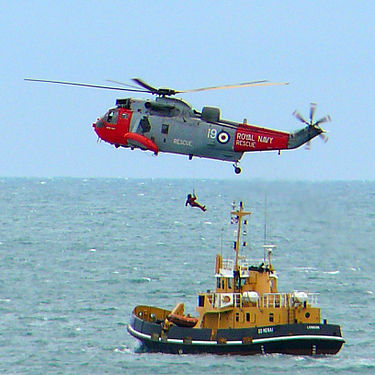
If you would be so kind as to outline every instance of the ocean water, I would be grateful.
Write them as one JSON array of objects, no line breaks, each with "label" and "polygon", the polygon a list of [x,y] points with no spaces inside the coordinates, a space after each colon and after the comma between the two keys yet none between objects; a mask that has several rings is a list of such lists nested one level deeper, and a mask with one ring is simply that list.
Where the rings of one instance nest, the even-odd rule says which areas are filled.
[{"label": "ocean water", "polygon": [[[198,374],[206,372],[226,374],[240,374],[254,372],[262,374],[375,374],[375,267],[373,243],[375,236],[375,182],[275,182],[254,181],[138,179],[0,178],[0,374]],[[279,275],[279,291],[304,290],[318,293],[323,318],[341,325],[346,342],[338,355],[313,357],[280,355],[253,356],[177,355],[139,353],[139,343],[125,331],[132,309],[139,304],[150,304],[171,309],[178,301],[184,301],[187,312],[194,313],[197,292],[215,288],[214,269],[216,252],[232,258],[233,227],[229,226],[232,200],[244,202],[245,208],[251,210],[248,241],[250,245],[245,254],[258,263],[263,255],[264,228],[266,223],[267,240],[278,245],[272,261]],[[184,206],[186,195],[194,190],[208,209],[206,213]],[[267,211],[265,215],[265,195],[267,199]]]}]

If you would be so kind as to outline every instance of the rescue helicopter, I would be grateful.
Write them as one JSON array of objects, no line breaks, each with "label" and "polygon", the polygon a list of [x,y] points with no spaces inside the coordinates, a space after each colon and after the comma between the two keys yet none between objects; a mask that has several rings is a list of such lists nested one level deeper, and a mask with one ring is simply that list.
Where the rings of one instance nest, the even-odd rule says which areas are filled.
[{"label": "rescue helicopter", "polygon": [[123,98],[116,100],[116,107],[110,109],[93,124],[93,128],[100,139],[113,145],[117,148],[121,147],[133,149],[149,150],[156,155],[163,152],[168,153],[187,155],[190,160],[194,157],[207,158],[233,162],[235,174],[241,173],[239,162],[245,152],[264,151],[278,151],[297,148],[319,135],[326,140],[324,135],[325,131],[320,125],[331,120],[329,115],[315,121],[314,116],[316,109],[316,104],[312,102],[308,121],[297,110],[293,114],[298,120],[305,124],[304,128],[291,133],[262,127],[248,123],[245,118],[242,123],[222,119],[220,115],[220,109],[216,107],[206,106],[200,112],[192,108],[190,104],[174,95],[212,90],[246,87],[280,85],[289,84],[284,82],[274,83],[265,80],[199,88],[188,90],[178,90],[167,88],[157,88],[138,78],[131,79],[137,86],[111,80],[109,81],[117,86],[99,85],[73,82],[26,78],[24,79],[28,81],[113,90],[151,94],[157,97],[155,99]]}]

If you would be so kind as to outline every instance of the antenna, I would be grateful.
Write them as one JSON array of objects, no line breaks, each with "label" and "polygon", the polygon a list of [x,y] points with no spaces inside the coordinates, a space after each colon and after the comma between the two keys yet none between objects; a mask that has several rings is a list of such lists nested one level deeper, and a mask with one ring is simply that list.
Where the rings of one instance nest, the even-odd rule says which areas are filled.
[{"label": "antenna", "polygon": [[224,227],[222,227],[221,230],[221,234],[220,238],[221,236],[220,243],[220,254],[222,257],[223,253],[222,255],[223,249],[223,237]]},{"label": "antenna", "polygon": [[264,211],[264,241],[264,245],[266,245],[267,241],[267,193],[265,193],[265,199],[264,206],[265,204]]},{"label": "antenna", "polygon": [[[236,253],[235,262],[235,271],[238,271],[238,261],[240,246],[241,235],[242,233],[241,231],[243,222],[242,218],[251,214],[251,212],[244,211],[244,208],[242,200],[239,205],[239,209],[231,211],[231,221],[233,224],[237,224],[237,230],[234,232],[236,240],[234,242],[234,249]],[[233,207],[235,207],[235,202],[233,202]]]}]

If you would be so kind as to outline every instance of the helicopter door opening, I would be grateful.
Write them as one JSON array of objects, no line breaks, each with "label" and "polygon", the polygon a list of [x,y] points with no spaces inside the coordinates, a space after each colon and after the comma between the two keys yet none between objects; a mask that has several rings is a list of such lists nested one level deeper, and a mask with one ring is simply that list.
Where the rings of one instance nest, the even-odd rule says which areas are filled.
[{"label": "helicopter door opening", "polygon": [[163,138],[163,143],[166,143],[167,141],[169,130],[169,124],[167,124],[163,123],[161,128],[162,140]]},{"label": "helicopter door opening", "polygon": [[150,132],[151,128],[151,124],[147,116],[144,116],[144,117],[140,119],[139,124],[139,128],[142,134]]}]

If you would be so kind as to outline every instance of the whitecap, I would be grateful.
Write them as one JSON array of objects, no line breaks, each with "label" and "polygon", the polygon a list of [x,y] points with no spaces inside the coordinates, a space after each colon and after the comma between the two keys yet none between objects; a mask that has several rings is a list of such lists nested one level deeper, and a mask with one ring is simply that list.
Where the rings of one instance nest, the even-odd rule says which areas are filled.
[{"label": "whitecap", "polygon": [[305,267],[294,267],[295,270],[299,272],[309,273],[312,272],[317,272],[317,269],[313,267],[308,267],[309,266]]},{"label": "whitecap", "polygon": [[332,275],[340,273],[340,271],[338,270],[334,270],[336,271],[328,271],[323,273],[328,274],[332,274]]},{"label": "whitecap", "polygon": [[96,252],[96,249],[94,248],[89,249],[90,252]]},{"label": "whitecap", "polygon": [[115,348],[113,351],[116,353],[133,353],[133,351],[128,347],[118,347],[120,348]]},{"label": "whitecap", "polygon": [[212,222],[209,221],[205,221],[204,224],[208,225],[212,225]]},{"label": "whitecap", "polygon": [[359,268],[351,267],[350,269],[351,271],[355,271],[356,272],[362,270]]},{"label": "whitecap", "polygon": [[140,278],[134,278],[130,280],[133,283],[137,284],[141,284],[151,282],[151,278],[147,277],[142,277]]}]

